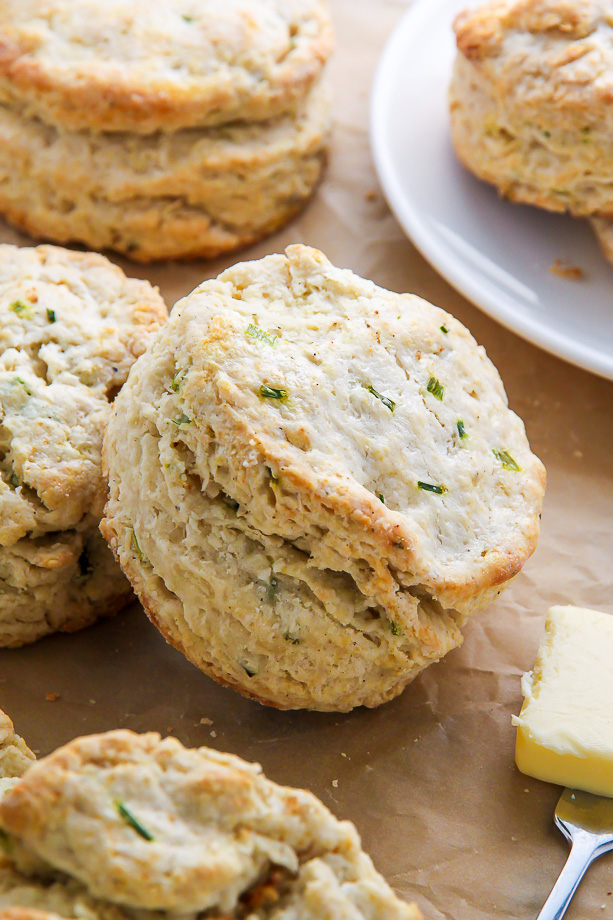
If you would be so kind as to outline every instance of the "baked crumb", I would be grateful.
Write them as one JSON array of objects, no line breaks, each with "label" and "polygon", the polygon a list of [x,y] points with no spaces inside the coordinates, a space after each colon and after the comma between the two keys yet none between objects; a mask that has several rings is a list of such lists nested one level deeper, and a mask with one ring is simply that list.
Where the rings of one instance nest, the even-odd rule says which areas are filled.
[{"label": "baked crumb", "polygon": [[567,260],[555,259],[549,270],[551,273],[567,280],[578,281],[585,279],[585,272],[578,266],[574,265]]},{"label": "baked crumb", "polygon": [[45,694],[45,700],[49,702],[54,702],[60,699],[61,694],[55,691],[50,691]]}]

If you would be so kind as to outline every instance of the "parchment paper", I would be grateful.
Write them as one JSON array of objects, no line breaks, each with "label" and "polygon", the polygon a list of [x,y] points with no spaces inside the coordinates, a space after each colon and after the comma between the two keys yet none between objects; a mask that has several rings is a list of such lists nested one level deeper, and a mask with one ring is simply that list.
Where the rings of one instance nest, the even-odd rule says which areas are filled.
[{"label": "parchment paper", "polygon": [[[348,267],[392,290],[412,291],[451,311],[473,331],[501,372],[513,408],[524,418],[533,448],[548,467],[549,482],[539,549],[511,588],[466,628],[464,646],[424,673],[396,701],[375,711],[361,710],[341,716],[268,710],[212,683],[165,643],[136,604],[128,613],[73,636],[55,636],[23,650],[0,652],[0,703],[41,755],[78,734],[120,727],[171,732],[188,745],[206,744],[261,762],[271,779],[313,790],[337,815],[354,820],[377,866],[404,897],[417,899],[427,920],[531,919],[538,913],[566,857],[567,847],[551,820],[560,789],[520,775],[514,766],[511,715],[520,709],[519,677],[533,665],[547,607],[555,603],[574,603],[612,612],[613,488],[613,386],[543,353],[501,328],[455,293],[414,250],[391,216],[377,188],[367,138],[369,86],[382,45],[406,7],[392,0],[332,0],[339,47],[330,71],[336,92],[336,125],[330,169],[313,205],[291,227],[247,252],[256,258],[299,240],[318,246],[338,265]],[[568,912],[569,920],[613,917],[613,853],[594,864]],[[215,262],[143,268],[121,261],[126,272],[157,282],[169,304],[236,259]],[[31,242],[2,226],[1,239],[26,244]],[[48,691],[61,694],[55,702],[45,701]]]}]

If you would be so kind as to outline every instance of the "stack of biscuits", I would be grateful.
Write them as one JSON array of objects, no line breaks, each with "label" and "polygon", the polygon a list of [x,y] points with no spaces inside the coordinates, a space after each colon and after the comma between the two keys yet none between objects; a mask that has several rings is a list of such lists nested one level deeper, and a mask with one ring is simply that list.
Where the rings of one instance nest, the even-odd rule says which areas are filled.
[{"label": "stack of biscuits", "polygon": [[324,165],[329,114],[327,94],[320,77],[332,49],[332,28],[324,0],[130,0],[2,0],[0,23],[0,214],[32,235],[63,243],[79,242],[96,251],[107,247],[142,262],[166,258],[212,257],[251,243],[278,228],[300,210],[317,185]]},{"label": "stack of biscuits", "polygon": [[464,165],[481,179],[494,184],[505,197],[552,211],[590,218],[607,258],[613,261],[613,191],[610,101],[613,91],[611,3],[600,0],[576,0],[572,3],[559,0],[493,0],[461,13],[455,23],[458,50],[450,94],[452,135],[457,154]]}]

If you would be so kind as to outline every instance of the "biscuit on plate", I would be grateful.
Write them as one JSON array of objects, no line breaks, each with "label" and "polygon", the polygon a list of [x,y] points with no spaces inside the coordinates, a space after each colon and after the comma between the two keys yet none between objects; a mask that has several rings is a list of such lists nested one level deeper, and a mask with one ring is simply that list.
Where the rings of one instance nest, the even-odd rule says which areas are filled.
[{"label": "biscuit on plate", "polygon": [[596,217],[589,220],[596,235],[596,237],[607,260],[613,263],[613,220],[606,218],[600,218]]},{"label": "biscuit on plate", "polygon": [[105,0],[2,0],[0,7],[0,102],[31,117],[64,128],[149,133],[233,122],[268,119],[301,103],[318,77],[332,49],[332,30],[325,0]]},{"label": "biscuit on plate", "polygon": [[207,748],[186,749],[175,739],[117,731],[75,740],[34,765],[0,800],[0,828],[9,842],[8,855],[0,869],[0,909],[26,907],[55,912],[66,917],[85,915],[77,906],[84,900],[93,916],[105,916],[105,909],[119,910],[119,916],[152,917],[151,911],[192,917],[205,912],[208,918],[269,920],[420,920],[419,909],[398,899],[361,848],[356,828],[349,822],[337,820],[317,798],[307,791],[279,786],[264,777],[259,766]]},{"label": "biscuit on plate", "polygon": [[130,279],[102,256],[46,246],[33,249],[2,245],[0,249],[0,646],[18,646],[57,630],[75,630],[125,605],[131,598],[130,589],[99,533],[98,524],[104,503],[105,487],[100,465],[101,442],[112,401],[135,361],[167,316],[162,299],[148,282]]},{"label": "biscuit on plate", "polygon": [[329,104],[327,90],[319,84],[299,109],[265,122],[237,123],[223,127],[185,130],[155,135],[79,132],[55,128],[5,107],[0,107],[0,212],[27,233],[63,243],[78,241],[94,249],[112,248],[140,261],[168,258],[209,257],[252,243],[286,222],[304,206],[319,181],[325,161],[329,122]]},{"label": "biscuit on plate", "polygon": [[541,462],[531,453],[522,421],[509,409],[499,374],[466,329],[450,315],[414,296],[391,293],[331,264],[320,252],[297,244],[281,254],[234,266],[178,303],[116,401],[105,440],[103,458],[111,489],[101,528],[147,612],[166,638],[207,674],[249,696],[278,707],[347,710],[360,705],[375,706],[397,695],[422,669],[462,642],[461,627],[469,615],[492,601],[521,568],[536,546],[545,475]]},{"label": "biscuit on plate", "polygon": [[35,759],[35,755],[28,747],[22,738],[15,733],[13,723],[5,713],[0,710],[0,779],[18,777],[22,775]]},{"label": "biscuit on plate", "polygon": [[613,217],[613,162],[611,98],[613,91],[613,30],[610,3],[599,0],[494,0],[460,13],[455,22],[458,51],[450,92],[452,137],[460,161],[478,177],[496,186],[501,194],[514,201],[535,205],[553,211],[567,211],[576,216],[597,215]]}]

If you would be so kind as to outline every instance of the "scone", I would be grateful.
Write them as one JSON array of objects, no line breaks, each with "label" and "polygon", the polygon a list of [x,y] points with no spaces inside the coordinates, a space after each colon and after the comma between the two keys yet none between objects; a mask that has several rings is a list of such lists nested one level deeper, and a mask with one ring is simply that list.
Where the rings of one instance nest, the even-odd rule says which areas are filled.
[{"label": "scone", "polygon": [[332,51],[332,31],[326,0],[135,0],[0,0],[0,102],[33,118],[64,128],[145,133],[267,119],[292,108],[305,99]]},{"label": "scone", "polygon": [[0,249],[0,646],[18,646],[57,630],[75,630],[123,607],[131,598],[130,588],[99,533],[98,524],[104,503],[105,487],[100,465],[102,436],[114,398],[151,336],[167,318],[164,303],[148,282],[129,279],[102,256],[47,247],[33,249],[2,245]]},{"label": "scone", "polygon": [[452,135],[457,154],[464,165],[478,177],[495,185],[504,197],[555,211],[567,211],[576,216],[613,216],[613,152],[610,101],[613,90],[613,24],[609,0],[492,0],[460,14],[455,22],[458,50],[450,93]]},{"label": "scone", "polygon": [[250,244],[285,223],[304,206],[319,181],[325,161],[329,122],[329,97],[323,85],[318,85],[299,109],[266,122],[236,123],[220,128],[182,130],[167,134],[143,135],[124,133],[105,134],[58,129],[0,105],[0,211],[13,223],[33,235],[65,243],[79,241],[94,249],[111,248],[139,261],[167,258],[209,257]]},{"label": "scone", "polygon": [[0,780],[22,776],[35,760],[35,756],[21,737],[16,734],[12,722],[4,712],[0,709]]},{"label": "scone", "polygon": [[0,214],[34,237],[61,243],[80,243],[91,249],[109,248],[142,262],[160,259],[208,258],[251,244],[278,229],[302,209],[316,188],[323,170],[329,134],[329,103],[321,75],[332,49],[332,25],[325,0],[70,0],[0,0]]},{"label": "scone", "polygon": [[468,616],[491,601],[518,572],[535,547],[545,476],[541,462],[531,453],[521,420],[509,410],[501,380],[483,351],[456,319],[414,296],[393,294],[333,265],[318,251],[299,245],[264,260],[236,265],[179,302],[148,352],[137,363],[116,402],[105,438],[103,460],[111,488],[101,528],[149,615],[166,638],[207,674],[247,695],[278,707],[345,711],[360,705],[375,706],[395,696],[423,669],[463,641],[460,628]]},{"label": "scone", "polygon": [[206,748],[187,750],[176,739],[117,731],[75,740],[39,762],[0,799],[0,832],[8,842],[7,857],[0,864],[0,909],[36,909],[66,917],[134,918],[172,916],[248,920],[420,920],[419,909],[398,899],[363,852],[354,825],[337,820],[320,801],[307,791],[278,786],[264,777],[259,766]]}]

